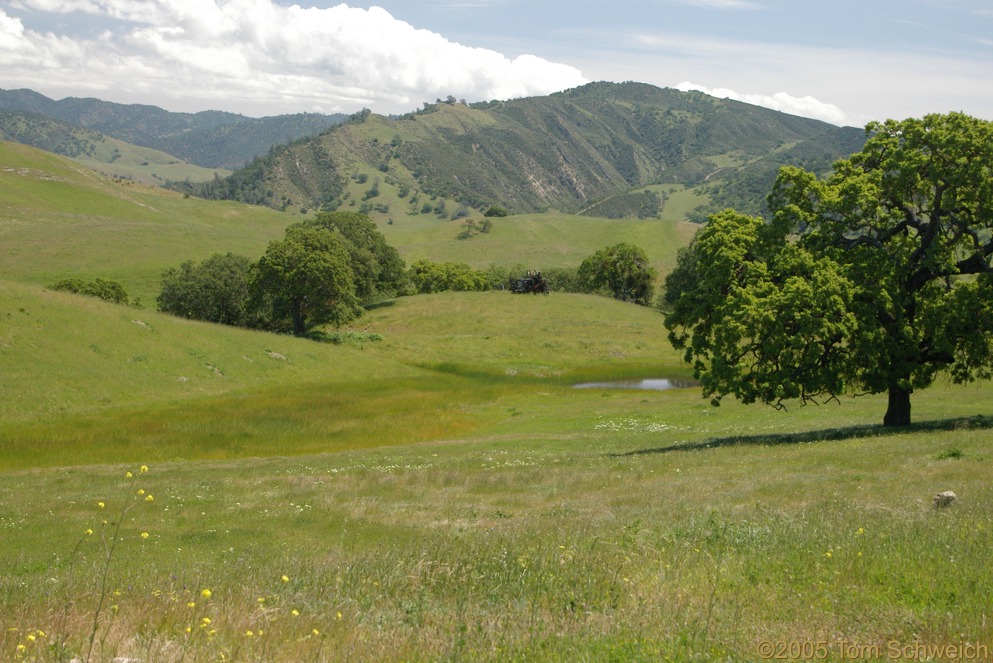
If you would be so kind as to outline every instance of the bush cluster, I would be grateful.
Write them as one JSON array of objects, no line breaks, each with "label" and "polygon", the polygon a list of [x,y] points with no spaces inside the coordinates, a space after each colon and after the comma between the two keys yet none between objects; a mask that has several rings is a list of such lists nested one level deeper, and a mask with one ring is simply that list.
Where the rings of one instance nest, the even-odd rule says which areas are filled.
[{"label": "bush cluster", "polygon": [[197,264],[188,261],[163,273],[162,292],[157,298],[158,310],[191,319],[284,332],[301,335],[322,324],[342,325],[361,315],[363,306],[394,296],[406,290],[406,274],[402,259],[366,215],[343,212],[325,213],[287,228],[284,239],[271,242],[262,258],[254,263],[245,256],[216,254]]},{"label": "bush cluster", "polygon": [[[118,282],[106,280],[98,277],[92,281],[85,281],[81,279],[63,279],[49,286],[50,290],[62,291],[94,297],[116,304],[128,304],[128,295],[122,284]],[[137,300],[133,305],[138,306]]]}]

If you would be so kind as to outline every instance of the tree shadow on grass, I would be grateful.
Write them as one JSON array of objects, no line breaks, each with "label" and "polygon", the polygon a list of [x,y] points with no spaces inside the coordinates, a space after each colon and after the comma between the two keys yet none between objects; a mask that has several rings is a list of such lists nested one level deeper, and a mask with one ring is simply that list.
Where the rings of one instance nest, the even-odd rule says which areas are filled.
[{"label": "tree shadow on grass", "polygon": [[881,425],[865,425],[834,428],[794,433],[715,437],[700,442],[676,444],[664,447],[635,450],[629,452],[610,454],[617,457],[710,449],[724,447],[751,445],[756,446],[771,446],[789,444],[800,444],[908,434],[937,431],[948,431],[993,428],[993,417],[981,415],[969,417],[960,417],[925,421],[902,427],[885,427]]}]

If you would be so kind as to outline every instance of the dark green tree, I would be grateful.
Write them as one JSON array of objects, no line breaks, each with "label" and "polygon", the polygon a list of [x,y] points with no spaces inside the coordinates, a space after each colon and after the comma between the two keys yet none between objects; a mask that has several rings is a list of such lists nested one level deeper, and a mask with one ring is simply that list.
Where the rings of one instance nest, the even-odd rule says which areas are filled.
[{"label": "dark green tree", "polygon": [[303,335],[316,326],[326,324],[341,325],[361,315],[362,310],[356,295],[349,255],[345,242],[335,233],[325,228],[295,224],[287,229],[285,239],[271,242],[255,268],[252,280],[253,300],[257,306],[270,310],[273,328],[290,330],[296,335]]},{"label": "dark green tree", "polygon": [[957,113],[867,125],[868,140],[863,150],[835,164],[833,173],[823,180],[799,168],[782,168],[768,199],[771,223],[727,211],[710,218],[665,284],[671,308],[665,319],[671,341],[692,364],[707,396],[735,395],[745,402],[783,403],[785,399],[820,400],[843,394],[889,394],[884,426],[910,425],[912,393],[931,384],[944,371],[957,383],[992,377],[993,366],[993,123]]},{"label": "dark green tree", "polygon": [[387,243],[386,239],[367,215],[350,212],[319,213],[314,219],[307,221],[307,225],[328,229],[338,234],[344,241],[350,257],[357,297],[362,303],[367,304],[396,295],[403,290],[406,282],[405,264],[396,249]]},{"label": "dark green tree", "polygon": [[631,244],[621,243],[601,250],[581,263],[578,272],[578,279],[582,287],[588,292],[607,291],[613,298],[649,306],[653,297],[656,272],[649,264],[647,256],[642,249]]},{"label": "dark green tree", "polygon": [[128,304],[128,294],[121,283],[97,277],[92,281],[85,281],[81,279],[63,279],[49,286],[52,290],[69,292],[98,298],[116,304]]},{"label": "dark green tree", "polygon": [[250,326],[251,319],[249,286],[252,263],[249,258],[229,253],[213,255],[196,265],[193,261],[186,261],[177,268],[170,268],[163,273],[161,293],[157,296],[158,310],[182,317],[237,326]]}]

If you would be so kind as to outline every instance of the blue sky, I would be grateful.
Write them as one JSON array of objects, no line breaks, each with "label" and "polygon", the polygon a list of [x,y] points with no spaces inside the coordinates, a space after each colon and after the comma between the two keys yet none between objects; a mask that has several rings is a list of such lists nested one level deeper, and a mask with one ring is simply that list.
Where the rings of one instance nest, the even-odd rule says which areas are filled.
[{"label": "blue sky", "polygon": [[993,0],[616,0],[612,2],[520,0],[383,0],[367,2],[256,0],[0,0],[0,89],[31,88],[53,97],[92,96],[127,103],[149,103],[184,111],[218,109],[257,115],[310,111],[353,112],[364,107],[383,113],[406,112],[448,94],[471,101],[545,94],[595,80],[633,81],[709,92],[835,123],[860,126],[870,119],[902,118],[957,109],[993,121]]}]

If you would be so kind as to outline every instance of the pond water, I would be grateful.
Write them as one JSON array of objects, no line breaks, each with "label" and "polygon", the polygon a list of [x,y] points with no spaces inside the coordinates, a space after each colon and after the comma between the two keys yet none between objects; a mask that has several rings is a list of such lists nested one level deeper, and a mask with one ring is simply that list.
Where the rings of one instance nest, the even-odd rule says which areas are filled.
[{"label": "pond water", "polygon": [[649,379],[596,382],[583,383],[574,385],[574,388],[587,389],[611,389],[660,390],[687,388],[699,386],[698,382],[687,379],[647,378]]}]

